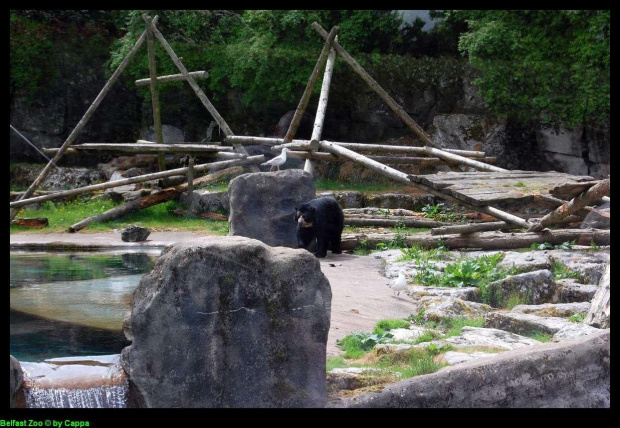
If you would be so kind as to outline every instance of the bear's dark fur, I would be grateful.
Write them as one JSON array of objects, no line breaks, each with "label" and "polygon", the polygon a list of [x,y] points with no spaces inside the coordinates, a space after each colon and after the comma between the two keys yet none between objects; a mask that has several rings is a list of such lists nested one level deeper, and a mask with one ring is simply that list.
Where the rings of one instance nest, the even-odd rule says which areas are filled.
[{"label": "bear's dark fur", "polygon": [[299,248],[303,248],[308,249],[316,240],[316,257],[325,257],[329,246],[333,254],[341,254],[340,246],[341,236],[344,225],[344,214],[338,202],[332,197],[321,197],[323,198],[314,199],[307,202],[296,208],[295,219],[297,223],[297,236]]}]

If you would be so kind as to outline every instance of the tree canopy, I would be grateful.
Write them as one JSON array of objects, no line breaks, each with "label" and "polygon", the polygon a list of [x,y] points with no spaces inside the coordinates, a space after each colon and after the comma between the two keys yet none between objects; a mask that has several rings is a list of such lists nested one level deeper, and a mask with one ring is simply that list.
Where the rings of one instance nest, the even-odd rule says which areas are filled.
[{"label": "tree canopy", "polygon": [[459,49],[468,57],[471,64],[482,71],[482,76],[474,82],[483,98],[497,115],[554,124],[565,123],[570,125],[608,118],[610,107],[610,10],[553,10],[549,11],[509,10],[456,10],[447,12],[448,18],[467,22],[469,30],[460,36]]}]

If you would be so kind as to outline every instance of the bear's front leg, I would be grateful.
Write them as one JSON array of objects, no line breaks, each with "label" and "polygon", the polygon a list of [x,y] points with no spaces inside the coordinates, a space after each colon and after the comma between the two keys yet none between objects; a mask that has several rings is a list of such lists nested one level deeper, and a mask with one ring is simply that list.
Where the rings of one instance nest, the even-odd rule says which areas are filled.
[{"label": "bear's front leg", "polygon": [[320,236],[317,236],[317,250],[315,254],[316,257],[319,258],[326,257],[327,251],[326,246],[327,248],[327,243],[324,237]]}]

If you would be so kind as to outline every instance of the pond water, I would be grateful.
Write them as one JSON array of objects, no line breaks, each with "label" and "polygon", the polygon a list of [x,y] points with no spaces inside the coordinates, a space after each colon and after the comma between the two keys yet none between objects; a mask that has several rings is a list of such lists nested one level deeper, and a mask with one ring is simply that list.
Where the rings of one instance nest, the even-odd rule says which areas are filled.
[{"label": "pond water", "polygon": [[39,362],[49,358],[77,356],[118,354],[129,343],[122,332],[122,324],[125,313],[130,309],[130,297],[143,275],[151,270],[160,252],[135,253],[85,253],[63,254],[37,253],[10,253],[10,353],[20,361]]}]

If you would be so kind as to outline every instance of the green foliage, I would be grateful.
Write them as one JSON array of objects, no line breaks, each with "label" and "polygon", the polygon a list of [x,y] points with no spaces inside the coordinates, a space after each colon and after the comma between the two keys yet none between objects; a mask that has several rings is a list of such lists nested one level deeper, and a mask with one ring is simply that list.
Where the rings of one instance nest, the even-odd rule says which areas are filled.
[{"label": "green foliage", "polygon": [[511,310],[516,306],[519,305],[523,305],[528,303],[527,297],[519,293],[512,293],[508,298],[506,302],[506,309]]},{"label": "green foliage", "polygon": [[479,89],[481,95],[496,114],[507,117],[514,117],[523,121],[538,120],[555,125],[563,123],[574,125],[591,120],[603,120],[609,118],[610,108],[610,10],[454,10],[447,13],[452,19],[466,21],[470,30],[460,36],[459,51],[468,56],[471,64],[482,71],[482,76],[473,82]]},{"label": "green foliage", "polygon": [[583,322],[587,314],[582,312],[583,313],[574,314],[569,317],[569,321],[571,322],[578,323]]},{"label": "green foliage", "polygon": [[505,253],[500,252],[489,256],[483,256],[476,258],[467,258],[455,263],[447,265],[444,270],[443,274],[440,278],[439,286],[456,287],[467,287],[469,286],[482,287],[494,281],[504,278],[510,274],[510,270],[497,265],[505,257]]},{"label": "green foliage", "polygon": [[477,327],[484,327],[484,317],[457,317],[449,319],[442,319],[441,322],[431,321],[427,321],[424,317],[424,309],[420,309],[417,314],[411,315],[408,319],[418,325],[424,326],[433,329],[440,329],[444,332],[441,336],[431,332],[426,333],[416,340],[416,343],[420,343],[432,340],[439,340],[460,335],[462,328],[466,326]]},{"label": "green foliage", "polygon": [[410,326],[410,322],[406,320],[402,319],[395,320],[381,320],[378,322],[373,330],[373,334],[379,335],[389,331],[393,329],[402,328],[407,328]]},{"label": "green foliage", "polygon": [[389,332],[384,332],[380,334],[368,333],[359,331],[346,336],[342,339],[336,341],[336,343],[341,349],[345,351],[344,358],[359,358],[367,352],[371,350],[376,344],[388,342],[392,336]]},{"label": "green foliage", "polygon": [[[123,228],[135,224],[157,230],[204,230],[216,235],[226,235],[228,231],[228,221],[195,219],[188,216],[178,217],[171,212],[180,207],[176,201],[169,201],[139,211],[127,214],[121,218],[108,221],[91,223],[85,230],[92,231],[106,231]],[[20,232],[37,233],[64,232],[72,225],[84,219],[104,212],[121,204],[112,201],[92,200],[83,200],[77,199],[66,203],[49,201],[43,202],[38,210],[26,206],[21,213],[20,217],[43,217],[48,218],[49,226],[41,229],[32,229],[21,226],[11,225],[11,233]]]},{"label": "green foliage", "polygon": [[559,260],[554,260],[552,270],[555,280],[559,279],[570,278],[578,280],[580,283],[584,283],[585,279],[583,275],[578,271],[574,270],[570,268]]},{"label": "green foliage", "polygon": [[590,248],[586,251],[591,252],[603,251],[604,249],[599,246],[592,240],[591,239]]},{"label": "green foliage", "polygon": [[552,339],[553,335],[551,334],[538,331],[535,331],[528,334],[526,334],[526,336],[532,339],[537,340],[541,342],[548,342]]},{"label": "green foliage", "polygon": [[572,240],[574,241],[568,242],[568,241],[554,246],[554,245],[547,242],[540,244],[533,243],[530,247],[531,250],[548,250],[552,249],[567,250],[571,250],[573,245],[575,245],[576,241],[577,240]]},{"label": "green foliage", "polygon": [[[108,66],[113,70],[122,60],[144,29],[142,13],[146,12],[151,16],[159,15],[160,19],[158,26],[188,70],[210,70],[207,82],[198,84],[207,86],[214,101],[224,97],[227,89],[236,88],[242,95],[242,104],[257,107],[272,101],[297,102],[313,69],[324,42],[311,25],[315,21],[319,23],[328,31],[334,25],[340,25],[339,40],[350,53],[388,53],[404,43],[401,19],[396,14],[386,10],[248,10],[242,11],[220,10],[161,10],[153,11],[134,10],[125,12],[127,34],[115,44]],[[156,45],[155,53],[157,60],[158,73],[165,74],[177,73],[176,69],[163,50]],[[139,52],[127,71],[135,78],[144,77],[144,70],[148,70],[146,52]],[[164,85],[161,90],[165,91],[175,85]],[[321,84],[316,84],[315,93],[319,93]],[[144,88],[143,95],[148,98],[148,88]]]},{"label": "green foliage", "polygon": [[435,205],[428,204],[423,207],[422,211],[426,213],[425,217],[444,222],[457,222],[462,220],[463,216],[459,214],[455,213],[443,203],[439,203]]}]

